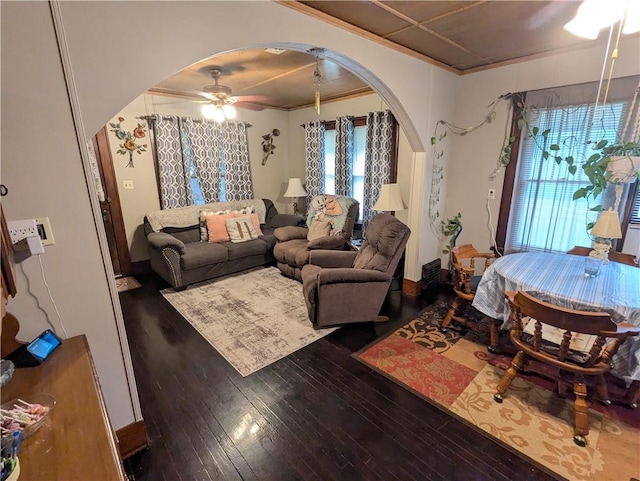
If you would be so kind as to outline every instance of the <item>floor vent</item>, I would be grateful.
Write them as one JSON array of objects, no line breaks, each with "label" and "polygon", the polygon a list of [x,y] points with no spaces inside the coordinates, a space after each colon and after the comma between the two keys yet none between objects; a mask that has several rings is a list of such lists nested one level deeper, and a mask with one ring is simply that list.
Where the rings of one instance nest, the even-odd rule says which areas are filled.
[{"label": "floor vent", "polygon": [[440,283],[441,269],[441,260],[438,258],[422,266],[422,276],[421,280],[423,289],[429,289],[435,287]]}]

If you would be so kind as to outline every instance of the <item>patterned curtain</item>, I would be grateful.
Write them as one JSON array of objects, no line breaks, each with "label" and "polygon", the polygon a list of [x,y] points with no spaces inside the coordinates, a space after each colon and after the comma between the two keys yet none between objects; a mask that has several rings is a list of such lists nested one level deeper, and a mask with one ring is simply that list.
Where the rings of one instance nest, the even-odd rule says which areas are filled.
[{"label": "patterned curtain", "polygon": [[185,157],[190,160],[194,173],[198,180],[205,203],[215,202],[219,200],[220,192],[221,170],[220,161],[221,157],[220,124],[195,118],[181,118],[182,146]]},{"label": "patterned curtain", "polygon": [[166,209],[191,205],[193,203],[187,159],[183,156],[180,138],[180,119],[176,117],[157,116],[150,122],[154,133],[160,184],[160,199],[162,209]]},{"label": "patterned curtain", "polygon": [[304,124],[305,134],[305,158],[306,190],[307,194],[306,205],[310,207],[312,198],[323,193],[325,172],[324,165],[324,136],[325,128],[322,121],[317,121]]},{"label": "patterned curtain", "polygon": [[222,146],[224,154],[224,173],[226,196],[226,201],[233,201],[249,199],[253,198],[253,194],[248,147],[246,124],[242,122],[227,122],[220,124]]},{"label": "patterned curtain", "polygon": [[367,114],[367,133],[365,159],[364,202],[362,223],[364,232],[368,223],[376,213],[372,208],[378,198],[382,184],[390,183],[393,151],[394,116],[389,110],[381,112],[371,112]]},{"label": "patterned curtain", "polygon": [[336,118],[335,136],[336,134],[335,155],[335,195],[352,196],[352,165],[354,153],[354,132],[355,128],[352,116],[345,116]]}]

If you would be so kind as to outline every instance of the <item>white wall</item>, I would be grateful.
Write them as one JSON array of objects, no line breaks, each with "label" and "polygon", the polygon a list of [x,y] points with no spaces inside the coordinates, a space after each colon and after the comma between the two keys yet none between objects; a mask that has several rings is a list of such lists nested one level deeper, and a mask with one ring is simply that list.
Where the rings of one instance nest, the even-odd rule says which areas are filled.
[{"label": "white wall", "polygon": [[[496,120],[472,133],[462,137],[449,134],[451,144],[445,148],[451,152],[451,161],[447,169],[445,181],[448,188],[444,216],[449,217],[458,212],[462,213],[463,230],[457,244],[471,243],[483,251],[490,246],[489,233],[487,228],[488,216],[485,207],[488,188],[497,189],[496,199],[489,204],[494,228],[497,222],[504,175],[503,170],[493,182],[489,181],[489,175],[495,167],[504,137],[507,118],[506,102],[498,108]],[[456,125],[465,127],[478,124],[488,112],[487,106],[501,95],[510,92],[525,91],[599,80],[606,48],[602,46],[589,49],[535,60],[463,76],[456,91],[456,103],[455,116],[450,121]],[[614,73],[615,77],[640,74],[640,43],[635,39],[621,41]]]},{"label": "white wall", "polygon": [[[571,53],[458,78],[433,66],[272,2],[153,2],[60,2],[60,7],[73,83],[78,95],[79,131],[90,137],[143,92],[175,72],[216,53],[259,46],[322,47],[340,63],[359,70],[360,76],[377,90],[398,119],[414,154],[410,171],[410,207],[407,217],[413,232],[408,248],[406,278],[419,280],[421,265],[438,255],[438,243],[430,233],[425,208],[431,178],[429,158],[419,153],[428,150],[435,121],[447,118],[460,125],[474,124],[485,113],[487,104],[504,92],[598,79],[603,52],[599,49]],[[48,280],[69,334],[87,334],[114,428],[133,422],[136,403],[128,391],[132,380],[126,375],[127,344],[118,342],[119,305],[111,297],[115,289],[110,265],[105,265],[97,241],[104,238],[101,224],[95,224],[61,66],[49,4],[42,2],[2,2],[1,30],[2,52],[2,180],[11,193],[2,200],[8,219],[49,216],[57,244],[47,248],[43,258]],[[504,124],[499,119],[479,137],[454,138],[444,160],[451,164],[447,176],[447,204],[443,216],[461,211],[466,225],[462,240],[483,243],[485,222],[483,209],[489,175],[502,142]],[[20,276],[17,296],[7,308],[22,321],[21,339],[31,338],[47,326],[45,317],[54,315],[44,287],[39,282],[35,259],[28,259],[23,265],[35,297],[27,293],[27,280]],[[616,75],[638,74],[638,44],[623,42]],[[274,161],[284,148],[271,157],[266,174],[283,179],[291,174]],[[495,181],[499,197],[501,180]]]},{"label": "white wall", "polygon": [[[104,265],[99,247],[97,229],[92,212],[52,24],[48,3],[44,2],[1,3],[2,74],[1,109],[2,183],[9,188],[9,194],[1,199],[7,220],[49,216],[56,244],[45,248],[45,253],[41,258],[50,288],[68,335],[86,334],[89,342],[113,426],[117,429],[134,421],[135,401],[130,398],[129,385],[121,349],[128,350],[127,344],[121,347],[115,322],[117,308],[112,302],[108,282],[113,277],[111,267]],[[56,314],[43,283],[37,258],[31,256],[17,268],[17,296],[9,301],[7,309],[19,319],[21,327],[18,337],[22,340],[31,340],[49,326],[47,319],[60,331]]]},{"label": "white wall", "polygon": [[[77,94],[77,135],[74,126],[48,2],[2,2],[1,30],[2,52],[2,182],[8,186],[10,194],[2,199],[8,219],[49,216],[57,244],[47,248],[43,260],[51,289],[70,335],[84,333],[88,337],[112,422],[116,429],[135,420],[137,402],[130,389],[136,389],[132,378],[127,376],[128,348],[125,337],[118,338],[118,327],[122,321],[111,265],[102,261],[106,256],[103,227],[93,216],[98,204],[85,179],[80,143],[85,142],[107,122],[150,87],[194,62],[223,51],[262,46],[320,46],[351,67],[360,67],[360,75],[380,92],[399,120],[414,152],[423,150],[429,145],[431,97],[442,87],[434,79],[445,82],[454,78],[451,74],[433,76],[437,68],[272,2],[78,2],[54,3],[54,11],[60,11],[63,54],[71,75],[69,81]],[[46,317],[54,315],[44,287],[40,284],[34,258],[24,262],[34,296],[28,295],[26,278],[18,279],[19,296],[9,302],[8,310],[22,321],[21,339],[30,339],[47,326]],[[437,252],[437,242],[431,242],[422,260],[418,254],[406,277],[419,279],[419,265]],[[419,213],[410,217],[410,225],[416,237],[424,234]],[[412,194],[429,180],[413,177]]]},{"label": "white wall", "polygon": [[[291,213],[291,201],[283,197],[289,177],[304,177],[304,131],[301,125],[318,117],[313,107],[288,112],[269,109],[258,112],[239,108],[237,120],[247,122],[252,125],[248,130],[251,167],[254,195],[258,198],[270,198],[280,213]],[[112,131],[112,127],[107,126],[108,136],[122,208],[126,232],[132,261],[136,262],[148,259],[147,243],[142,230],[142,224],[146,213],[160,208],[155,171],[148,132],[146,138],[138,140],[139,144],[147,144],[146,152],[134,155],[134,168],[127,167],[130,156],[117,154],[121,143]],[[109,123],[119,123],[124,130],[132,131],[140,121],[146,126],[146,121],[140,120],[140,116],[155,114],[200,117],[200,103],[146,94],[139,97],[114,116]],[[342,101],[322,103],[322,120],[332,120],[341,115],[362,116],[371,111],[383,110],[388,108],[376,93]],[[407,138],[401,130],[399,135],[398,180],[404,192],[405,202],[409,204],[410,177],[412,154]],[[262,136],[275,128],[280,129],[280,135],[274,139],[276,150],[268,159],[266,165],[262,165]],[[123,181],[132,181],[135,189],[123,189]],[[397,212],[398,217],[407,223],[407,211]]]},{"label": "white wall", "polygon": [[[247,122],[253,126],[248,128],[249,153],[254,193],[254,197],[271,199],[280,213],[286,211],[287,203],[282,196],[286,187],[286,172],[289,163],[288,142],[288,112],[270,109],[259,112],[238,108],[237,121]],[[127,167],[129,156],[116,154],[120,142],[110,130],[108,135],[122,208],[127,238],[132,262],[142,261],[148,259],[147,243],[142,227],[145,214],[160,208],[155,170],[150,144],[143,154],[134,154],[134,168]],[[112,118],[110,123],[117,123],[119,117],[126,119],[120,124],[124,130],[130,131],[140,122],[147,125],[146,121],[137,119],[141,116],[156,114],[202,118],[200,111],[201,104],[177,99],[152,95],[141,95]],[[275,151],[268,159],[266,165],[262,166],[262,136],[272,131],[275,127],[282,133],[274,139]],[[134,182],[134,189],[123,189],[123,183],[126,179]],[[144,140],[148,143],[150,139],[148,135]]]}]

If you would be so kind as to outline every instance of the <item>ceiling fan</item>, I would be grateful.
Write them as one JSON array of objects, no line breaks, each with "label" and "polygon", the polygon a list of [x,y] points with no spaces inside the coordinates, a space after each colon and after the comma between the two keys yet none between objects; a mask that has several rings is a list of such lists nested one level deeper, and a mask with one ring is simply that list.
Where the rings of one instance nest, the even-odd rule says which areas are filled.
[{"label": "ceiling fan", "polygon": [[264,110],[264,107],[254,102],[265,101],[267,97],[260,95],[255,95],[233,96],[231,88],[227,86],[218,84],[222,73],[221,67],[211,67],[210,74],[215,83],[212,85],[207,85],[203,87],[204,96],[208,98],[209,102],[205,103],[201,108],[201,112],[205,118],[212,119],[218,122],[222,122],[226,119],[233,119],[236,115],[236,111],[235,107],[258,111]]}]

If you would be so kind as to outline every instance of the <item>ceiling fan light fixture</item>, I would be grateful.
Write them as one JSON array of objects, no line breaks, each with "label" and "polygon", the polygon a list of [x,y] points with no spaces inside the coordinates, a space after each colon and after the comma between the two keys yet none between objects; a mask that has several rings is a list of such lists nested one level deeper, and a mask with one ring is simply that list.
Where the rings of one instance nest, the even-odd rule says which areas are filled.
[{"label": "ceiling fan light fixture", "polygon": [[564,25],[564,29],[576,36],[590,40],[594,40],[598,38],[599,33],[600,29],[595,27],[587,22],[586,22],[576,17]]},{"label": "ceiling fan light fixture", "polygon": [[236,117],[237,113],[236,108],[229,104],[226,104],[222,106],[222,109],[224,114],[227,119],[233,119]]},{"label": "ceiling fan light fixture", "polygon": [[624,23],[622,33],[625,34],[629,34],[636,33],[640,31],[640,2],[636,1],[635,2],[631,1],[633,2],[629,2],[625,15]]},{"label": "ceiling fan light fixture", "polygon": [[[606,3],[601,0],[584,0],[580,6],[575,17],[563,27],[572,34],[589,39],[596,39],[601,29],[608,27],[621,20],[625,17],[625,11],[627,17],[634,17],[629,13],[636,8],[634,5],[638,1],[618,0],[608,0]],[[623,32],[624,33],[633,33],[631,32]]]},{"label": "ceiling fan light fixture", "polygon": [[216,106],[212,103],[206,103],[201,106],[201,113],[205,118],[210,120],[214,119],[216,108]]},{"label": "ceiling fan light fixture", "polygon": [[213,120],[216,122],[221,123],[225,121],[225,114],[221,106],[215,106],[215,108],[213,114]]}]

